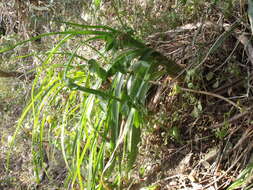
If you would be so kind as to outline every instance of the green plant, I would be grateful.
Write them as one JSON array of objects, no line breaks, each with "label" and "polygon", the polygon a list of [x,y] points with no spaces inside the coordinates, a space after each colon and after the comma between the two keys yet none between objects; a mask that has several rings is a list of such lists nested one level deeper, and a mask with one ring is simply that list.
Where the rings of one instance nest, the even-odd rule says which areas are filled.
[{"label": "green plant", "polygon": [[[147,92],[150,86],[149,81],[155,79],[165,72],[156,69],[162,65],[170,76],[175,77],[181,71],[181,67],[154,50],[148,47],[142,42],[133,38],[129,33],[120,31],[106,26],[90,26],[64,22],[71,29],[61,32],[46,33],[8,47],[1,49],[0,53],[6,52],[31,41],[53,35],[61,35],[65,36],[50,51],[42,53],[44,57],[42,65],[38,67],[31,94],[31,101],[24,110],[18,124],[10,146],[14,146],[14,141],[24,122],[32,124],[33,158],[37,180],[39,184],[41,172],[45,169],[45,141],[53,149],[61,150],[68,173],[65,183],[73,187],[77,185],[82,189],[111,189],[116,187],[120,188],[122,184],[122,179],[132,167],[138,152],[138,144],[144,121],[143,117],[146,113],[144,105]],[[82,48],[94,52],[96,58],[82,56]],[[71,51],[66,51],[66,47],[70,42],[72,47]],[[103,49],[97,45],[102,42]],[[47,157],[54,157],[50,153]],[[85,38],[79,38],[81,34]]]},{"label": "green plant", "polygon": [[228,124],[224,125],[223,127],[216,130],[215,131],[215,136],[220,139],[224,139],[228,134],[228,130],[229,126]]},{"label": "green plant", "polygon": [[251,179],[252,175],[253,164],[251,163],[249,163],[246,168],[242,171],[238,177],[227,189],[228,190],[232,190],[237,189],[243,187],[245,187],[242,189],[248,190],[252,188],[252,183],[250,186],[249,184],[251,183],[249,183]]}]

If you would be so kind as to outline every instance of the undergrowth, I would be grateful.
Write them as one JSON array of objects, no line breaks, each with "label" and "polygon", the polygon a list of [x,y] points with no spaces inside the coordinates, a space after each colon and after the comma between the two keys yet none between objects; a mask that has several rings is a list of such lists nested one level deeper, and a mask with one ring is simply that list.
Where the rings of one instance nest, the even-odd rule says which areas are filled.
[{"label": "undergrowth", "polygon": [[[129,178],[128,173],[133,165],[138,152],[138,144],[146,112],[145,101],[151,80],[155,80],[165,73],[164,70],[156,70],[160,66],[164,66],[166,73],[176,76],[182,68],[151,48],[147,47],[140,41],[133,38],[129,33],[116,30],[106,26],[95,26],[81,25],[64,22],[71,28],[62,32],[45,33],[1,50],[2,53],[10,50],[18,46],[43,37],[60,34],[64,36],[54,48],[44,53],[43,63],[38,67],[32,89],[31,101],[25,109],[20,119],[11,143],[13,147],[16,136],[26,121],[31,125],[31,131],[33,146],[32,150],[34,167],[38,184],[41,180],[41,172],[46,170],[48,166],[47,161],[52,159],[55,155],[45,152],[45,143],[49,144],[51,149],[61,150],[67,170],[66,184],[73,188],[78,184],[81,189],[121,188],[123,184],[128,183]],[[79,35],[85,35],[86,39],[75,43],[75,47],[66,52],[65,45],[71,40],[77,40]],[[95,58],[87,58],[80,55],[82,49],[94,51]],[[102,47],[93,47],[95,41],[102,41]],[[81,28],[81,30],[75,29],[73,27]],[[58,64],[53,63],[57,59]]]}]

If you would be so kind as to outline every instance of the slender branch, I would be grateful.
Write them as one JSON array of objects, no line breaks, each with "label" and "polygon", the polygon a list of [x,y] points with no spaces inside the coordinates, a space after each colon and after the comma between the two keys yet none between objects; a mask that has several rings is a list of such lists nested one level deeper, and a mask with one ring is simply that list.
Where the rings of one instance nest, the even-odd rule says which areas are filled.
[{"label": "slender branch", "polygon": [[7,78],[12,77],[17,78],[23,75],[23,73],[15,72],[6,72],[2,70],[0,70],[0,77],[4,77]]},{"label": "slender branch", "polygon": [[28,74],[28,76],[26,76],[26,74],[19,72],[14,72],[16,71],[11,72],[7,72],[2,70],[0,70],[0,78],[18,78],[22,80],[28,79],[29,80],[33,80],[34,78],[34,74]]},{"label": "slender branch", "polygon": [[252,113],[253,106],[250,107],[245,111],[234,116],[228,120],[218,124],[212,126],[212,128],[218,128],[224,126],[225,124],[232,123],[245,116],[251,113]]},{"label": "slender branch", "polygon": [[223,96],[209,92],[196,90],[185,88],[181,87],[180,89],[184,91],[196,93],[203,94],[215,97],[223,100],[227,102],[235,107],[240,110],[242,109],[242,108],[232,101],[227,98],[226,98]]}]

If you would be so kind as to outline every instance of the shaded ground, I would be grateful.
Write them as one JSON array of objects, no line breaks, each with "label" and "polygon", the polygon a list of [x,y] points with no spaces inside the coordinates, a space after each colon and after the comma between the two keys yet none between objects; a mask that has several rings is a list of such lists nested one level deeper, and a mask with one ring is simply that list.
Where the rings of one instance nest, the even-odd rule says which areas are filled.
[{"label": "shaded ground", "polygon": [[[209,10],[210,4],[201,4],[191,13],[192,17],[187,19],[186,14],[173,19],[173,14],[165,15],[166,11],[178,12],[173,7],[173,3],[169,4],[159,1],[151,6],[140,1],[140,5],[129,0],[128,7],[124,10],[130,25],[137,30],[143,27],[147,31],[141,33],[149,45],[157,49],[165,55],[171,57],[186,68],[187,75],[184,83],[179,85],[186,88],[173,88],[175,81],[167,76],[155,81],[147,101],[150,113],[147,117],[147,128],[144,132],[139,155],[136,165],[132,173],[132,181],[126,182],[128,189],[138,189],[153,186],[153,189],[190,189],[194,190],[203,189],[213,190],[218,189],[225,189],[235,181],[244,168],[252,164],[252,154],[253,123],[251,110],[252,106],[252,62],[247,51],[247,46],[239,39],[250,36],[249,24],[245,17],[244,4],[234,5],[225,9],[226,5],[216,6]],[[23,132],[17,139],[18,143],[11,158],[10,173],[5,172],[8,138],[15,130],[15,125],[28,95],[29,88],[25,91],[19,91],[17,96],[10,97],[10,95],[16,93],[15,89],[25,89],[14,84],[8,85],[3,81],[2,85],[6,90],[6,95],[1,96],[0,109],[1,118],[0,125],[1,130],[0,181],[0,189],[56,189],[63,186],[64,172],[64,166],[61,162],[49,167],[53,178],[44,180],[41,185],[37,185],[34,177],[30,152],[31,144],[29,134]],[[97,22],[88,16],[89,12],[76,1],[62,4],[57,1],[47,10],[26,12],[20,11],[21,7],[28,9],[26,4],[1,4],[9,8],[9,12],[4,12],[5,20],[5,36],[12,33],[15,42],[17,33],[25,37],[50,30],[59,29],[57,25],[52,29],[49,23],[49,19],[61,17],[74,21],[86,21],[92,23]],[[105,22],[116,22],[112,16],[116,13],[106,11],[112,10],[108,1],[100,11],[93,11],[94,15],[104,15]],[[25,66],[21,62],[13,68],[24,71],[36,65],[35,61],[30,59],[23,60],[32,64]],[[41,16],[46,19],[38,20],[41,24],[36,25],[29,20],[30,15]],[[226,33],[227,27],[231,28],[239,15],[242,19],[231,33]],[[145,25],[139,24],[141,16],[148,18],[146,24],[152,24],[152,30]],[[133,5],[140,7],[139,17],[129,17],[134,12]],[[32,48],[41,48],[48,45],[45,41],[33,44]],[[244,178],[245,187],[251,185],[251,178]],[[157,12],[153,18],[144,11],[148,10],[152,13]],[[46,7],[47,3],[34,6]],[[9,55],[5,55],[1,58],[2,62]],[[73,9],[78,7],[77,12],[73,13]],[[170,24],[165,25],[166,21],[171,21]],[[204,10],[204,14],[200,14],[200,10]],[[236,105],[230,105],[232,100]],[[8,89],[13,85],[14,90]],[[24,80],[17,83],[24,84]],[[3,65],[7,70],[9,66]],[[17,21],[16,25],[10,24]],[[3,38],[3,42],[9,41]],[[15,10],[19,14],[14,14]]]}]

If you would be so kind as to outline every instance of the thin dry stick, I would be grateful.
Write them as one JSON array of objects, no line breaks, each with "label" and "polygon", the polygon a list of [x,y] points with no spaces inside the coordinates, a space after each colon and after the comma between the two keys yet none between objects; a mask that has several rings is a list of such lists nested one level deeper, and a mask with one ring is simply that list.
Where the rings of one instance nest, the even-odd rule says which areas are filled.
[{"label": "thin dry stick", "polygon": [[176,34],[190,31],[198,29],[203,27],[214,28],[218,28],[216,23],[210,22],[212,21],[208,21],[204,23],[200,22],[196,23],[193,23],[187,24],[176,28],[176,29],[165,31],[167,32],[162,32],[156,33],[150,36],[148,36],[148,39],[156,39],[156,41],[159,37],[160,36],[168,35],[172,37],[174,37]]},{"label": "thin dry stick", "polygon": [[[248,33],[244,33],[237,29],[235,30],[234,31],[234,35],[241,44],[243,45],[249,60],[253,66],[253,46],[252,46],[250,37],[251,37]],[[223,26],[226,31],[228,31],[231,26],[232,25],[226,24]]]},{"label": "thin dry stick", "polygon": [[241,110],[243,109],[232,101],[227,98],[226,98],[223,96],[209,92],[196,90],[185,88],[181,87],[180,89],[184,91],[196,93],[203,94],[215,97],[223,100],[227,102],[235,107],[240,110]]},{"label": "thin dry stick", "polygon": [[220,176],[212,182],[205,186],[203,189],[206,189],[217,182],[221,179],[226,175],[227,175],[228,171],[229,173],[237,163],[245,154],[248,150],[247,149],[245,150],[244,151],[237,159],[228,169],[229,170],[225,170],[227,171],[225,172]]},{"label": "thin dry stick", "polygon": [[[179,88],[183,91],[195,93],[207,95],[215,97],[223,100],[227,102],[235,107],[240,110],[242,110],[242,108],[232,101],[227,98],[226,98],[223,96],[210,92],[198,90],[189,89],[187,88],[181,87]],[[154,82],[150,82],[153,84],[165,86],[165,85],[158,83]]]},{"label": "thin dry stick", "polygon": [[19,77],[25,74],[17,72],[8,72],[1,70],[0,71],[0,77],[8,78],[11,77],[15,77],[13,78],[18,77]]},{"label": "thin dry stick", "polygon": [[219,48],[220,48],[221,44],[223,44],[223,43],[228,37],[233,30],[235,30],[235,28],[239,25],[240,21],[240,19],[236,20],[232,25],[229,25],[229,28],[222,33],[215,42],[209,50],[205,57],[204,58],[195,68],[196,69],[200,67],[207,59],[209,56],[210,55],[214,52]]},{"label": "thin dry stick", "polygon": [[252,127],[249,127],[243,134],[241,138],[239,139],[237,143],[233,148],[232,150],[234,150],[241,146],[245,140],[247,140],[253,133]]},{"label": "thin dry stick", "polygon": [[251,113],[251,112],[253,108],[253,106],[250,107],[245,111],[241,113],[234,116],[228,120],[218,124],[212,126],[212,128],[218,128],[223,126],[228,123],[232,123],[245,116]]},{"label": "thin dry stick", "polygon": [[238,36],[237,39],[243,44],[246,51],[247,56],[248,54],[248,59],[249,59],[252,65],[253,65],[253,48],[249,37],[247,36],[245,35],[247,34],[242,34]]}]

